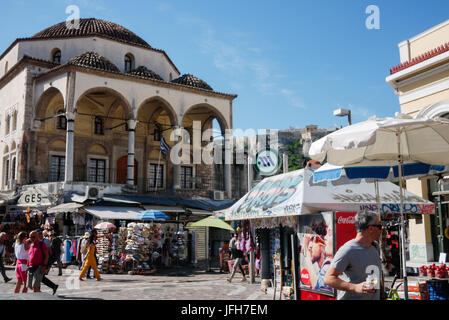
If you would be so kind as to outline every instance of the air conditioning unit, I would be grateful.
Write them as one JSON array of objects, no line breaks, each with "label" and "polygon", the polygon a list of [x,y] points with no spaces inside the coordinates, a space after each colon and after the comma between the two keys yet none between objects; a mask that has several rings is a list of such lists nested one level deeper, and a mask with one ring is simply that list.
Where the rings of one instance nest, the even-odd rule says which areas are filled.
[{"label": "air conditioning unit", "polygon": [[86,194],[87,199],[96,200],[100,198],[102,198],[102,189],[98,187],[92,186],[86,186]]},{"label": "air conditioning unit", "polygon": [[213,200],[224,200],[224,192],[222,191],[214,190],[213,193]]}]

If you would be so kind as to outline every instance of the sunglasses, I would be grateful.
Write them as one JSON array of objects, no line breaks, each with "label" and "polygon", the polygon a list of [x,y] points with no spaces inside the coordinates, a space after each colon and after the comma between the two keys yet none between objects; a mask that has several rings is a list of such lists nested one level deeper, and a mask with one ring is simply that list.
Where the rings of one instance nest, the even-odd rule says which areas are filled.
[{"label": "sunglasses", "polygon": [[382,230],[383,226],[382,224],[377,224],[373,225],[369,225],[377,228],[380,230]]}]

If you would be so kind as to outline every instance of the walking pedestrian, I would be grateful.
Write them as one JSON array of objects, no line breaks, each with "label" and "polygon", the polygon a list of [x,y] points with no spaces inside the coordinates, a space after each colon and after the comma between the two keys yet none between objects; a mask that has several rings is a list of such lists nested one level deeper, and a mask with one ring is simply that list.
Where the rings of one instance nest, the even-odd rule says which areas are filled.
[{"label": "walking pedestrian", "polygon": [[5,283],[6,283],[12,280],[11,278],[7,277],[6,272],[3,261],[4,256],[5,258],[6,252],[6,247],[5,243],[6,239],[6,234],[5,232],[1,232],[0,235],[0,271],[4,279]]},{"label": "walking pedestrian", "polygon": [[85,281],[83,279],[86,275],[88,269],[90,266],[93,270],[97,281],[101,281],[102,280],[99,273],[97,269],[97,263],[95,258],[95,254],[96,246],[95,247],[96,234],[92,233],[89,238],[84,252],[85,252],[86,256],[86,260],[84,264],[80,275],[79,278],[81,281]]},{"label": "walking pedestrian", "polygon": [[16,236],[16,240],[14,250],[16,258],[16,273],[17,281],[16,286],[13,293],[19,293],[23,283],[22,293],[26,293],[28,289],[27,286],[27,268],[29,256],[29,251],[31,243],[31,240],[27,238],[27,232],[21,232]]},{"label": "walking pedestrian", "polygon": [[[50,270],[51,269],[52,261],[50,258],[52,256],[51,243],[49,239],[48,238],[49,232],[46,230],[42,231],[42,229],[38,229],[37,232],[40,240],[46,247],[48,251],[47,253],[48,255],[47,263],[45,265],[45,269],[43,273],[42,280],[41,282],[46,286],[53,290],[53,295],[55,294],[58,288],[58,285],[57,285],[53,282],[46,276]],[[43,236],[45,235],[46,237]]]},{"label": "walking pedestrian", "polygon": [[382,225],[378,215],[374,212],[364,211],[357,214],[355,218],[355,224],[357,232],[356,237],[343,245],[336,253],[329,268],[326,273],[323,282],[333,288],[338,290],[337,300],[378,300],[384,296],[382,273],[382,268],[379,245],[376,241],[378,241],[382,231]]},{"label": "walking pedestrian", "polygon": [[240,242],[238,239],[238,234],[235,233],[231,239],[229,243],[229,247],[231,250],[231,258],[234,259],[234,264],[232,272],[230,278],[227,279],[228,282],[231,282],[237,270],[237,268],[239,268],[242,274],[243,278],[242,277],[242,282],[244,282],[247,280],[245,274],[245,272],[242,266],[242,260],[244,257],[243,252],[240,247]]},{"label": "walking pedestrian", "polygon": [[52,233],[50,238],[51,240],[51,256],[49,265],[52,266],[54,262],[56,262],[58,267],[58,276],[62,276],[62,264],[61,257],[62,247],[63,243],[61,239],[57,237],[56,233]]},{"label": "walking pedestrian", "polygon": [[29,251],[28,269],[27,282],[27,286],[35,292],[40,292],[41,283],[46,270],[46,266],[48,262],[48,249],[44,242],[40,241],[38,232],[35,230],[30,233],[30,237],[31,243]]}]

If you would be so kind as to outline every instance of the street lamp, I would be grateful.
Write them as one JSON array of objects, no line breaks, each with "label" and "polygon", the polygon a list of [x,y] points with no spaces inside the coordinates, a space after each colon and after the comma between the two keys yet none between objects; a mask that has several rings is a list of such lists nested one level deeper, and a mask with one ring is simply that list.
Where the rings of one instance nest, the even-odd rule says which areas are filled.
[{"label": "street lamp", "polygon": [[340,117],[344,116],[348,116],[348,122],[350,126],[352,123],[351,114],[351,110],[344,109],[340,108],[341,109],[337,109],[333,111],[334,116],[340,116]]}]

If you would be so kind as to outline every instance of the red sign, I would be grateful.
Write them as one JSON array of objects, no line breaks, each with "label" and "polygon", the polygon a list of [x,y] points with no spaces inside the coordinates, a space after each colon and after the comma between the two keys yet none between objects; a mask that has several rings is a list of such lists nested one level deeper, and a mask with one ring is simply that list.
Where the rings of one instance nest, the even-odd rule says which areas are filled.
[{"label": "red sign", "polygon": [[302,271],[301,269],[301,275],[300,273],[301,281],[302,283],[307,286],[310,286],[310,277],[309,273],[307,269],[303,269]]},{"label": "red sign", "polygon": [[337,250],[348,241],[355,238],[357,233],[355,226],[355,218],[356,212],[336,212],[336,240]]}]

